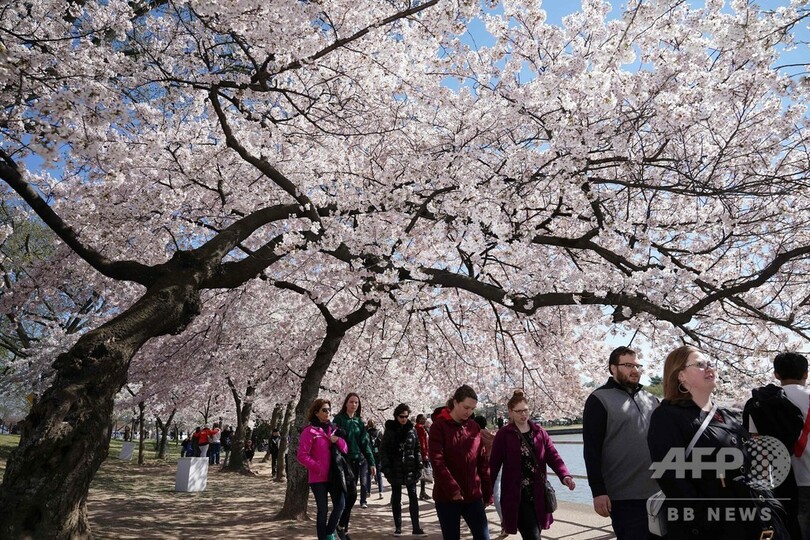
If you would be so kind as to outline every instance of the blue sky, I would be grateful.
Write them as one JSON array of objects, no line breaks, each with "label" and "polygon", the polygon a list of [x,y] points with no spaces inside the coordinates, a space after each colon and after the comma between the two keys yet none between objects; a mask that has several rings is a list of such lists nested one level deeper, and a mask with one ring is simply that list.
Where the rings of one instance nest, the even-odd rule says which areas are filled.
[{"label": "blue sky", "polygon": [[[794,50],[783,53],[781,60],[781,64],[810,64],[810,54],[808,50],[808,42],[810,42],[810,21],[796,29],[796,39],[801,42]],[[564,17],[581,9],[581,2],[574,0],[544,0],[541,5],[547,14],[547,22],[556,25],[561,25]],[[487,34],[482,20],[475,20],[468,26],[469,30],[468,35],[464,37],[465,42],[482,47],[491,45],[495,41]],[[774,10],[780,7],[786,7],[790,5],[790,0],[760,0],[756,2],[763,10]],[[612,16],[618,16],[625,6],[625,2],[612,2]],[[786,71],[792,74],[807,73],[805,67],[795,67]],[[694,0],[688,3],[698,9],[706,4],[702,1]],[[724,10],[731,13],[730,2],[726,0]],[[500,5],[494,12],[501,11]]]}]

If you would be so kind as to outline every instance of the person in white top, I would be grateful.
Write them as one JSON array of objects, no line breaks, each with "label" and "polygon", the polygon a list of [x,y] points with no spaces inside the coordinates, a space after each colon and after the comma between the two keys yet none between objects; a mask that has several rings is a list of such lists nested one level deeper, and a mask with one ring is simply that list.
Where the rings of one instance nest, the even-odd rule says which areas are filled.
[{"label": "person in white top", "polygon": [[[777,355],[773,362],[774,376],[779,382],[786,398],[801,411],[804,427],[793,448],[787,448],[791,453],[791,466],[796,488],[787,485],[792,479],[777,487],[776,496],[785,497],[790,489],[795,489],[790,495],[790,500],[782,500],[788,513],[788,526],[791,527],[790,518],[796,519],[802,540],[810,540],[810,448],[808,448],[808,430],[807,417],[810,406],[810,390],[806,385],[808,374],[808,359],[800,353],[786,352]],[[759,430],[752,415],[749,420],[749,432],[753,434],[771,434],[773,426],[763,426]],[[778,387],[770,385],[759,389],[760,397],[772,397],[773,391],[778,391]],[[786,413],[779,413],[783,417],[779,422],[765,418],[765,424],[784,425]],[[793,532],[792,537],[796,537],[797,532]],[[754,393],[756,399],[757,389]]]}]

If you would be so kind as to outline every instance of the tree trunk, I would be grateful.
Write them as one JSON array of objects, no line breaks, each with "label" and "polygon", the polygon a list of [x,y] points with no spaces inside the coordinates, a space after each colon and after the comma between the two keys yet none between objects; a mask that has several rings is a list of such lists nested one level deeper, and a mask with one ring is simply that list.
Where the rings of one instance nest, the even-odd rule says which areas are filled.
[{"label": "tree trunk", "polygon": [[138,459],[138,464],[143,466],[144,460],[144,449],[145,427],[145,415],[144,417],[145,404],[142,400],[138,403],[139,413],[138,421],[139,429],[139,436]]},{"label": "tree trunk", "polygon": [[236,407],[237,426],[234,435],[231,447],[231,452],[228,464],[224,469],[230,471],[240,471],[245,468],[245,461],[243,453],[245,438],[246,427],[249,420],[252,408],[252,399],[255,392],[255,388],[249,381],[244,400],[241,399],[237,390],[229,376],[227,381],[232,393]]},{"label": "tree trunk", "polygon": [[199,298],[195,286],[163,283],[154,286],[130,308],[106,324],[83,335],[69,351],[58,356],[53,365],[55,372],[53,383],[32,408],[24,422],[19,445],[11,452],[0,492],[0,538],[29,538],[70,539],[91,537],[86,510],[86,499],[93,476],[108,454],[111,433],[114,398],[126,381],[128,367],[133,356],[146,341],[155,336],[181,331],[199,312]]},{"label": "tree trunk", "polygon": [[[290,429],[289,446],[291,452],[297,452],[302,428],[305,422],[306,413],[310,405],[318,396],[322,380],[345,334],[345,330],[327,325],[327,333],[316,354],[315,361],[308,369],[301,385],[300,398],[295,408],[294,420]],[[308,477],[306,470],[293,455],[290,455],[285,500],[283,508],[273,519],[280,520],[290,519],[303,520],[307,518],[306,512],[309,494]]]},{"label": "tree trunk", "polygon": [[[322,380],[346,333],[349,329],[371,317],[376,311],[378,304],[372,300],[363,303],[358,309],[338,320],[334,318],[325,306],[317,304],[326,321],[326,333],[313,362],[307,370],[301,385],[300,398],[295,408],[295,413],[290,432],[289,452],[297,452],[303,425],[306,420],[306,413],[311,403],[317,398]],[[294,456],[290,454],[288,462],[288,476],[284,506],[274,518],[278,520],[291,519],[301,520],[306,519],[306,515],[309,490],[307,472]]]},{"label": "tree trunk", "polygon": [[169,417],[165,424],[161,420],[156,414],[156,422],[160,435],[158,443],[157,458],[164,460],[166,459],[167,443],[169,428],[176,412],[176,408],[171,412]]},{"label": "tree trunk", "polygon": [[286,474],[286,470],[289,465],[287,460],[288,458],[288,442],[292,420],[293,402],[289,401],[286,406],[283,421],[280,430],[279,457],[279,465],[276,472],[275,480],[280,482],[284,480]]},{"label": "tree trunk", "polygon": [[[283,407],[281,403],[276,403],[273,409],[270,422],[271,433],[272,435],[272,430],[279,429],[281,428],[279,426],[282,416]],[[269,445],[266,453],[262,460],[263,463],[270,462],[272,458],[270,449],[270,445]],[[279,456],[282,455],[279,449]]]}]

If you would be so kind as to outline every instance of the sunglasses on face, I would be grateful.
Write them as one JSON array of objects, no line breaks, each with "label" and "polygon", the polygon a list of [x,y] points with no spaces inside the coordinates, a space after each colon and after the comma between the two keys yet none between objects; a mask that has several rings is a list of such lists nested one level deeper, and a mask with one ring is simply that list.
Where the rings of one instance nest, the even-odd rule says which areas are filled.
[{"label": "sunglasses on face", "polygon": [[701,370],[709,369],[714,367],[714,364],[710,361],[701,360],[693,363],[685,365],[684,368],[695,367]]}]

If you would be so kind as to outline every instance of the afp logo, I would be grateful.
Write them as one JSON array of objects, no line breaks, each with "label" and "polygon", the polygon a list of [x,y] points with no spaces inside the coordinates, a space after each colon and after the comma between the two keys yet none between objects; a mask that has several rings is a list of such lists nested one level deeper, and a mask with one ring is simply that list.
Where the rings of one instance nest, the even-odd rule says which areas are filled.
[{"label": "afp logo", "polygon": [[[746,484],[755,489],[772,489],[782,483],[788,476],[790,469],[790,454],[784,445],[778,439],[768,436],[763,436],[746,440],[744,444],[745,452],[735,447],[711,448],[695,447],[689,457],[685,456],[685,448],[671,448],[662,461],[651,463],[652,479],[661,478],[665,472],[674,472],[676,478],[683,479],[689,471],[692,477],[699,477],[703,471],[714,471],[717,478],[733,478],[742,476]],[[746,468],[746,454],[748,454],[750,466]]]}]

